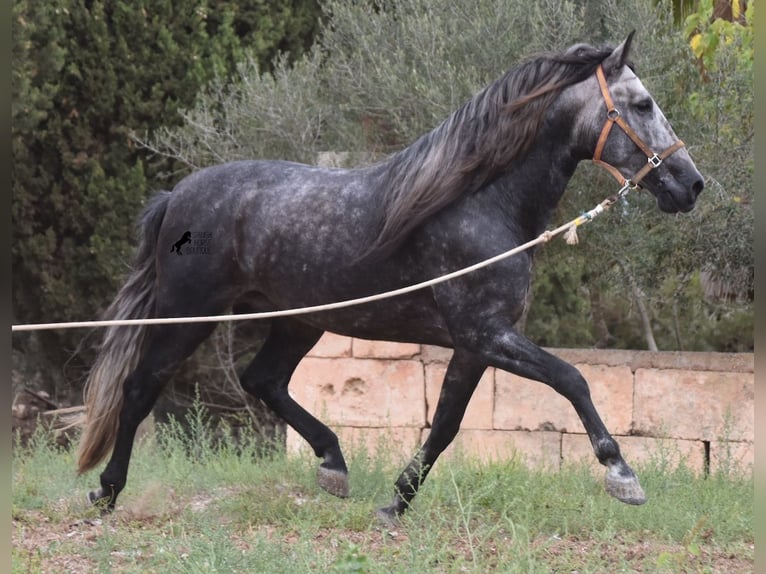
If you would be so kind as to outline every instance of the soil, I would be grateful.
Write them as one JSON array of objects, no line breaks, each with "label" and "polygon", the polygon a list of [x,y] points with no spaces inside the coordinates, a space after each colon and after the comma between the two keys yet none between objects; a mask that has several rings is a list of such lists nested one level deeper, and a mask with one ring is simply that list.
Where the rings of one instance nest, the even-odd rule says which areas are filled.
[{"label": "soil", "polygon": [[[213,500],[213,496],[198,496],[191,500],[170,502],[160,515],[138,505],[131,508],[118,507],[114,515],[104,518],[87,518],[69,522],[54,522],[40,511],[28,510],[13,513],[12,522],[12,545],[14,549],[14,571],[88,573],[99,569],[90,552],[98,546],[106,521],[109,533],[120,530],[151,528],[168,521],[184,507],[197,511],[205,509]],[[744,556],[719,549],[714,545],[706,545],[704,532],[701,543],[693,548],[651,540],[636,543],[616,536],[607,543],[578,536],[540,538],[531,542],[538,555],[551,565],[551,573],[578,574],[578,557],[582,557],[582,563],[593,565],[595,555],[606,564],[628,564],[631,572],[706,572],[726,574],[750,574],[754,572],[754,545],[745,548]],[[409,543],[407,528],[380,528],[366,531],[335,528],[319,528],[313,539],[318,548],[355,544],[366,556],[373,557],[379,552],[391,550],[392,545]],[[130,571],[131,565],[135,566],[136,556],[127,550],[111,552],[110,562],[117,571]],[[81,552],[66,554],[44,553],[39,550],[74,541]],[[472,550],[466,541],[456,538],[452,543],[452,554],[470,560]],[[499,546],[510,542],[506,534],[498,532],[495,540],[484,542],[483,551],[495,554]],[[288,542],[290,535],[270,525],[260,525],[261,534]],[[231,543],[246,552],[251,545],[245,537],[234,534]],[[66,502],[61,501],[62,515],[66,515]],[[665,567],[659,567],[658,561],[663,561]]]}]

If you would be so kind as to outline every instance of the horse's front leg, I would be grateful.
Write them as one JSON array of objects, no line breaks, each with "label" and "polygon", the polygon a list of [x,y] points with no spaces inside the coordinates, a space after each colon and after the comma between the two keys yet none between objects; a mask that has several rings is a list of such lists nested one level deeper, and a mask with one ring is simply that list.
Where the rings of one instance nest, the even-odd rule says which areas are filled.
[{"label": "horse's front leg", "polygon": [[494,326],[484,330],[471,342],[482,350],[488,364],[526,378],[545,383],[570,401],[577,413],[588,435],[595,454],[600,463],[607,467],[605,485],[608,493],[625,503],[639,505],[647,501],[637,477],[622,456],[618,445],[606,428],[592,401],[587,382],[575,367],[544,350],[516,332],[511,326],[496,321]]},{"label": "horse's front leg", "polygon": [[390,505],[378,510],[377,516],[386,523],[395,524],[397,519],[408,507],[438,457],[452,441],[457,434],[469,401],[487,365],[481,356],[460,349],[456,349],[449,363],[433,419],[429,436],[396,481],[394,499]]}]

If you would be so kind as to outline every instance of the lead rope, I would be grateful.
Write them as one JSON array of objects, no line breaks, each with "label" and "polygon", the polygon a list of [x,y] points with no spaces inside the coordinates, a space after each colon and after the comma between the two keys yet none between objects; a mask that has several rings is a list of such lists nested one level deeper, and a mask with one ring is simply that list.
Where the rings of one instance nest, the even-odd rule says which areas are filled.
[{"label": "lead rope", "polygon": [[620,199],[624,197],[629,191],[638,187],[629,180],[626,179],[621,189],[615,194],[607,198],[590,211],[584,213],[570,222],[564,236],[566,243],[570,245],[575,245],[579,243],[579,239],[577,233],[577,227],[590,221],[598,215],[610,207]]},{"label": "lead rope", "polygon": [[[545,243],[562,232],[568,245],[578,245],[577,227],[589,222],[602,213],[627,194],[631,189],[635,189],[648,171],[659,166],[662,161],[685,145],[680,140],[659,154],[654,153],[621,118],[618,110],[614,107],[602,67],[599,66],[596,73],[607,108],[607,120],[602,130],[593,159],[594,163],[607,169],[620,183],[622,187],[617,193],[607,198],[591,210],[553,230],[545,231],[536,238],[524,244],[478,263],[439,277],[413,285],[369,296],[327,304],[270,312],[193,317],[185,317],[68,322],[38,324],[12,325],[12,332],[54,329],[141,325],[172,324],[202,322],[220,322],[271,318],[320,312],[372,302],[404,294],[438,284],[472,272],[514,255],[541,243]],[[627,179],[614,167],[602,161],[600,157],[610,130],[614,123],[618,124],[625,132],[648,157],[648,163],[634,175],[633,179]]]},{"label": "lead rope", "polygon": [[170,324],[208,322],[222,322],[271,318],[304,314],[326,311],[382,300],[432,286],[467,274],[522,252],[537,244],[546,243],[559,234],[566,233],[567,243],[571,245],[578,242],[575,228],[590,221],[610,207],[635,186],[627,180],[622,188],[614,195],[607,198],[591,210],[568,222],[552,230],[546,230],[533,240],[480,262],[453,272],[420,283],[373,295],[327,304],[291,309],[256,313],[190,317],[181,317],[70,322],[12,325],[12,332],[59,329]]}]

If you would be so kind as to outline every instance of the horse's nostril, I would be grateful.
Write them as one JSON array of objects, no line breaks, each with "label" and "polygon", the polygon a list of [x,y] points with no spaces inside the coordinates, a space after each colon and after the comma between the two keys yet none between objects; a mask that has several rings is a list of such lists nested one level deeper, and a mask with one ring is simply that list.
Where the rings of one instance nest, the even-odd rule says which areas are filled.
[{"label": "horse's nostril", "polygon": [[705,185],[703,179],[700,178],[692,185],[692,189],[696,198],[703,190]]}]

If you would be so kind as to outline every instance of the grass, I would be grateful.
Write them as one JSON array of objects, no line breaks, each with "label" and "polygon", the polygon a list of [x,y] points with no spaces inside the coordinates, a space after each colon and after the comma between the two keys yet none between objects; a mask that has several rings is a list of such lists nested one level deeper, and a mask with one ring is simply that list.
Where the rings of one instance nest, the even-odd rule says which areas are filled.
[{"label": "grass", "polygon": [[493,572],[513,573],[720,572],[754,572],[753,478],[732,472],[701,478],[682,466],[669,470],[661,457],[637,470],[650,499],[643,507],[630,507],[611,499],[586,467],[569,466],[556,473],[530,470],[515,460],[484,465],[465,457],[441,461],[397,529],[381,527],[373,517],[375,508],[390,502],[393,482],[401,467],[384,453],[371,454],[358,447],[348,453],[352,496],[342,501],[322,492],[315,483],[316,459],[286,455],[278,449],[266,450],[248,438],[238,449],[225,441],[216,444],[201,412],[196,414],[188,437],[172,425],[136,445],[127,486],[113,515],[102,518],[85,501],[85,493],[98,484],[97,473],[77,477],[73,452],[56,448],[42,430],[27,448],[16,447],[13,462],[13,573],[52,572],[304,573]]}]

